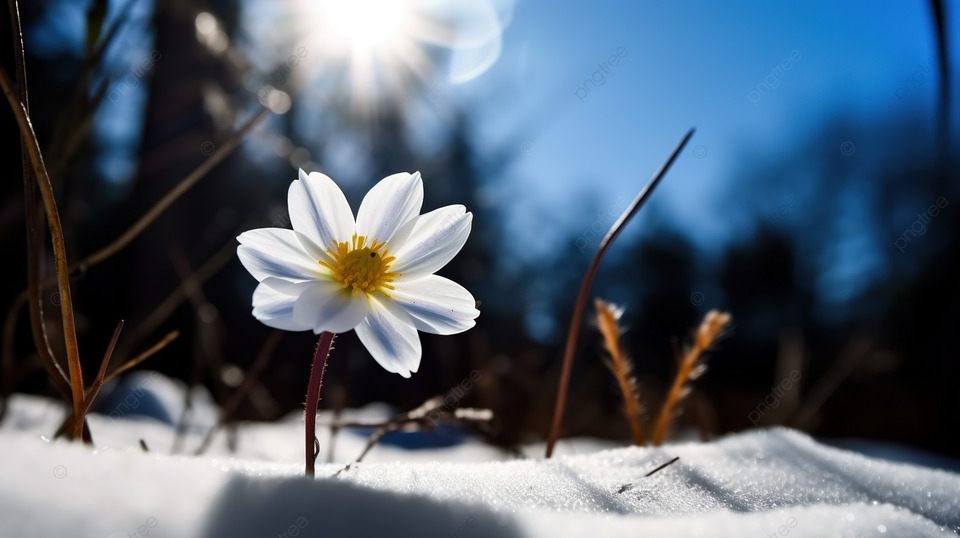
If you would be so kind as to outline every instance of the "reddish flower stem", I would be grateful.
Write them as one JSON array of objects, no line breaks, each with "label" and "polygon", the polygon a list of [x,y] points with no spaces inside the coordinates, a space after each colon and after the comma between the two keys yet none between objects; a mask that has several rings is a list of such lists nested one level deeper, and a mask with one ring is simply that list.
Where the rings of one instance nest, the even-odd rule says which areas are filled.
[{"label": "reddish flower stem", "polygon": [[308,387],[305,414],[305,475],[311,477],[315,476],[316,446],[316,414],[323,380],[328,360],[336,334],[329,332],[322,332],[315,350]]}]

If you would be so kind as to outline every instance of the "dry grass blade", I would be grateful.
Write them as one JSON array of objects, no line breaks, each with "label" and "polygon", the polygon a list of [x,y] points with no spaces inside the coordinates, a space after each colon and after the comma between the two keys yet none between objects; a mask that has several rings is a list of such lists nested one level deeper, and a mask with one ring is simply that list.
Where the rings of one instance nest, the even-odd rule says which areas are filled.
[{"label": "dry grass blade", "polygon": [[[129,360],[122,365],[111,372],[106,374],[100,384],[106,383],[119,375],[147,359],[162,349],[179,336],[179,331],[172,331],[166,335],[163,339],[135,357]],[[72,414],[67,416],[56,432],[53,438],[57,438],[74,429],[74,415]],[[112,355],[112,350],[116,343],[116,337],[111,342],[108,350]],[[84,412],[89,411],[89,405],[84,405]],[[119,335],[119,327],[115,333],[115,337]],[[94,398],[89,398],[91,404]],[[86,426],[83,431],[88,432]]]},{"label": "dry grass blade", "polygon": [[565,409],[567,393],[579,334],[579,330],[591,286],[601,261],[608,249],[627,223],[645,203],[690,139],[695,130],[691,129],[684,137],[667,160],[612,226],[601,242],[584,277],[579,291],[568,331],[554,412],[546,449],[546,457],[550,458],[559,435]]},{"label": "dry grass blade", "polygon": [[86,258],[80,265],[85,268],[99,263],[108,258],[127,245],[145,229],[183,194],[193,186],[237,147],[248,132],[249,133],[270,110],[268,107],[262,107],[260,111],[237,131],[207,159],[196,169],[167,194],[140,219],[115,241]]},{"label": "dry grass blade", "polygon": [[105,381],[106,371],[125,322],[121,320],[115,329],[107,348],[96,377],[91,387],[87,390],[84,401],[84,405],[82,415],[85,417],[102,387]]},{"label": "dry grass blade", "polygon": [[76,332],[76,328],[69,277],[69,269],[62,227],[51,183],[45,167],[39,144],[28,113],[15,90],[6,70],[0,67],[0,84],[14,114],[33,167],[40,189],[50,231],[54,253],[57,283],[59,287],[61,312],[67,356],[75,424],[74,438],[82,438],[83,422],[81,415],[84,395],[82,371]]},{"label": "dry grass blade", "polygon": [[691,348],[684,357],[679,366],[679,370],[659,416],[654,433],[653,441],[654,447],[662,444],[674,415],[674,411],[678,403],[688,392],[686,385],[687,381],[696,378],[706,369],[699,361],[702,356],[721,335],[730,322],[731,318],[729,314],[711,310],[706,315],[696,333]]},{"label": "dry grass blade", "polygon": [[[147,213],[117,239],[69,268],[70,274],[80,273],[107,259],[124,248],[138,236],[175,201],[201,179],[215,166],[237,147],[246,134],[250,132],[270,110],[265,107],[236,132],[205,161],[185,178]],[[52,352],[44,353],[44,349],[49,349],[44,336],[38,332],[37,320],[41,319],[33,305],[38,303],[40,290],[52,284],[55,280],[49,279],[40,280],[37,276],[37,301],[31,300],[31,319],[34,330],[34,339],[44,365],[62,390],[70,394],[70,386],[65,374],[59,372],[62,379],[58,379],[56,373],[59,366],[52,358]],[[22,307],[35,294],[28,288],[18,295],[7,313],[3,328],[4,340],[2,361],[5,366],[12,363],[12,342],[16,327],[17,315]],[[232,240],[226,250],[230,254],[220,260],[224,263],[231,258],[235,247]],[[130,343],[136,343],[142,333],[138,327]],[[174,298],[174,308],[183,297]],[[32,190],[27,190],[27,199],[32,194]],[[28,205],[28,216],[31,211]]]},{"label": "dry grass blade", "polygon": [[179,331],[175,330],[169,333],[161,340],[146,350],[134,357],[130,359],[107,375],[105,381],[109,381],[124,372],[134,367],[152,356],[164,348],[175,339],[179,337]]},{"label": "dry grass blade", "polygon": [[[79,274],[111,257],[131,243],[135,239],[181,196],[191,188],[211,170],[231,153],[240,143],[243,139],[271,110],[267,107],[262,107],[257,114],[235,132],[221,145],[217,147],[216,151],[179,183],[159,201],[145,214],[119,237],[109,244],[70,267],[70,274]],[[43,288],[53,283],[53,279],[47,279],[42,282]],[[27,293],[24,289],[20,295]]]},{"label": "dry grass blade", "polygon": [[[25,303],[29,301],[31,332],[40,361],[67,401],[72,400],[72,391],[67,375],[56,361],[48,340],[43,315],[43,304],[41,295],[42,245],[43,239],[42,216],[37,198],[37,183],[31,162],[27,138],[21,137],[21,159],[23,175],[27,244],[28,287],[26,292],[19,295],[12,304],[4,325],[2,359],[0,363],[5,381],[0,388],[0,419],[6,410],[6,399],[13,390],[14,371],[13,360],[13,348],[17,314]],[[29,98],[18,4],[15,0],[10,0],[8,4],[14,48],[18,97],[28,115],[29,113]]]},{"label": "dry grass blade", "polygon": [[617,379],[624,401],[624,411],[630,425],[636,447],[646,445],[640,416],[641,406],[638,389],[633,373],[633,367],[629,358],[624,352],[620,343],[620,329],[618,321],[623,311],[597,297],[595,301],[598,327],[604,339],[604,346],[610,356],[610,360],[604,361]]}]

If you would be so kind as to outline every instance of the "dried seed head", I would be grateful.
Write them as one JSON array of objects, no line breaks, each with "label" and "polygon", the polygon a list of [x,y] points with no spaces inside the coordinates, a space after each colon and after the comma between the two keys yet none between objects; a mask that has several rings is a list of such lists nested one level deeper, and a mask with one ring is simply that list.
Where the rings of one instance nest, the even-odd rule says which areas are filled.
[{"label": "dried seed head", "polygon": [[696,345],[702,349],[707,349],[716,339],[720,337],[725,329],[732,319],[730,313],[720,312],[716,310],[711,310],[706,315],[697,332],[696,339]]}]

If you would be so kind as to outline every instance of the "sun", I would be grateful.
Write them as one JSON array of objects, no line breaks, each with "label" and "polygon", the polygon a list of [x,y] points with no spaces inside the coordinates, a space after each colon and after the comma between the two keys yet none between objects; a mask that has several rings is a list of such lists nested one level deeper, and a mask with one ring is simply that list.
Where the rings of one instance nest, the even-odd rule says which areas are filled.
[{"label": "sun", "polygon": [[508,5],[514,0],[249,0],[250,7],[245,13],[254,41],[266,42],[282,56],[296,50],[297,57],[286,63],[291,67],[298,65],[298,75],[290,80],[290,90],[301,92],[337,111],[347,113],[352,120],[368,120],[385,111],[405,113],[413,100],[437,86],[437,79],[458,84],[474,78],[492,65],[500,55],[500,34],[510,17],[507,7],[498,12],[492,2]]},{"label": "sun", "polygon": [[402,101],[416,85],[417,79],[424,80],[431,74],[431,64],[418,39],[431,24],[422,17],[415,0],[297,0],[295,12],[300,25],[309,25],[307,49],[317,51],[323,67],[343,68],[342,72],[333,71],[335,77],[344,77],[352,111],[362,116],[374,115],[379,103],[389,100]]},{"label": "sun", "polygon": [[410,26],[410,7],[405,0],[321,0],[317,6],[317,15],[325,29],[331,45],[346,47],[352,55],[367,55],[380,54],[391,49],[401,39],[405,39]]}]

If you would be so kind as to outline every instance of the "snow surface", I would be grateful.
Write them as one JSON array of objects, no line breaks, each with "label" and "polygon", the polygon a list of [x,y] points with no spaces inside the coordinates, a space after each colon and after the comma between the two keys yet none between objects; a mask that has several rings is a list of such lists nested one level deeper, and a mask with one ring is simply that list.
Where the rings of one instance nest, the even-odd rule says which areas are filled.
[{"label": "snow surface", "polygon": [[[542,444],[524,448],[530,458],[519,459],[448,429],[446,437],[414,432],[388,437],[359,465],[335,478],[344,463],[319,465],[315,481],[302,477],[302,417],[295,415],[274,424],[249,424],[239,427],[237,452],[228,452],[222,432],[205,456],[169,455],[182,403],[182,388],[159,375],[137,374],[104,398],[111,405],[89,419],[97,449],[48,439],[66,412],[59,403],[31,396],[15,395],[0,430],[0,537],[294,537],[377,536],[457,537],[775,536],[806,537],[886,536],[897,537],[956,536],[960,529],[960,474],[906,463],[896,463],[822,445],[800,432],[782,429],[750,431],[708,443],[672,444],[657,448],[613,448],[611,443],[585,439],[561,442],[555,459],[541,460]],[[191,454],[218,413],[210,399],[198,393],[192,417],[201,425],[188,430],[182,454]],[[343,431],[336,439],[336,459],[345,463],[360,453],[369,431]],[[381,418],[389,415],[385,405],[349,411],[344,419]],[[410,450],[400,445],[434,442],[439,438],[448,446]],[[643,475],[677,455],[681,460],[649,478]],[[320,428],[321,456],[326,454],[330,436]],[[145,454],[138,445],[142,438],[151,450]],[[331,420],[321,413],[318,424]]]}]

